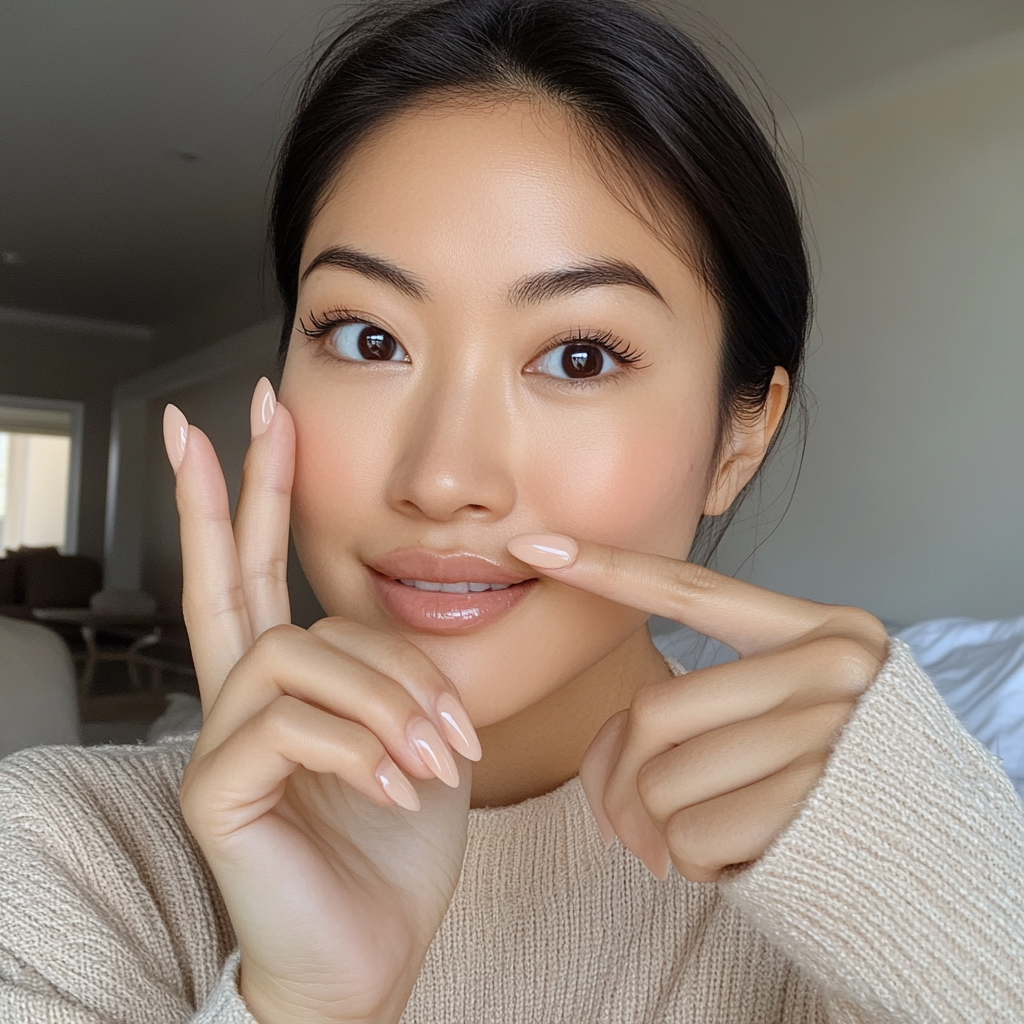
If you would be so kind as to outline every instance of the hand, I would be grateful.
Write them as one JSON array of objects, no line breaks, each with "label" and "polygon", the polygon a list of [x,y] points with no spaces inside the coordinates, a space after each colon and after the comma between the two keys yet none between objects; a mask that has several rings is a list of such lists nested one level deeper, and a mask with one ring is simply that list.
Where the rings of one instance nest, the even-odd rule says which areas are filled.
[{"label": "hand", "polygon": [[820,604],[774,593],[687,562],[559,537],[526,535],[510,541],[510,552],[558,581],[679,622],[731,646],[741,660],[648,685],[637,693],[628,710],[615,714],[598,733],[584,757],[579,776],[606,842],[617,836],[659,878],[667,877],[669,860],[687,880],[715,882],[725,867],[755,862],[788,825],[824,772],[833,746],[861,695],[876,677],[886,657],[888,639],[882,623],[861,609]]},{"label": "hand", "polygon": [[470,786],[469,763],[448,750],[479,759],[479,743],[453,686],[420,650],[405,640],[336,618],[326,618],[307,631],[291,625],[286,575],[290,498],[295,446],[292,418],[274,399],[269,382],[261,381],[253,401],[254,437],[248,453],[234,526],[219,463],[207,437],[170,406],[165,417],[165,436],[176,473],[184,574],[183,605],[204,707],[205,721],[181,787],[182,812],[219,885],[241,949],[241,994],[260,1024],[284,1022],[398,1021],[459,877],[466,840]]}]

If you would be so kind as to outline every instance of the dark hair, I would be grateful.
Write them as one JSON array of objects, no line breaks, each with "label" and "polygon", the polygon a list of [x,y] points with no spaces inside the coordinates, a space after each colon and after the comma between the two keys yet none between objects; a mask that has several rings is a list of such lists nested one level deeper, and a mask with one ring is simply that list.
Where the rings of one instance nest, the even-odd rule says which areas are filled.
[{"label": "dark hair", "polygon": [[442,0],[431,3],[375,3],[335,37],[312,67],[280,155],[273,202],[272,235],[277,283],[286,308],[280,355],[286,354],[297,304],[299,262],[305,237],[331,182],[349,153],[371,131],[417,103],[439,95],[527,95],[552,100],[568,112],[604,154],[611,156],[627,186],[634,186],[649,209],[664,208],[666,199],[688,227],[690,257],[719,304],[724,321],[720,387],[720,427],[732,416],[762,407],[776,365],[787,370],[795,390],[799,386],[810,311],[810,277],[797,206],[773,146],[738,96],[693,40],[661,18],[623,0]]}]

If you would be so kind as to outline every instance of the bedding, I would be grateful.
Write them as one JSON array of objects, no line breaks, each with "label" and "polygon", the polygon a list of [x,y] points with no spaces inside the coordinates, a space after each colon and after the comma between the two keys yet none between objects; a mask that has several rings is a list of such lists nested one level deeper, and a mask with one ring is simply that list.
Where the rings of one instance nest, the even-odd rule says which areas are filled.
[{"label": "bedding", "polygon": [[1004,769],[1024,802],[1024,615],[1014,618],[992,621],[957,618],[928,620],[901,630],[895,634],[909,645],[917,661],[967,730],[1003,761]]}]

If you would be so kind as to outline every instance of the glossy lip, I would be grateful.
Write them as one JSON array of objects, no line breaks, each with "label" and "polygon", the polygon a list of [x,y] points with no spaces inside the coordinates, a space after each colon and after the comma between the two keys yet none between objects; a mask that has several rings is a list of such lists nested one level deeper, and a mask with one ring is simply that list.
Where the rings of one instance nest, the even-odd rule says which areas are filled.
[{"label": "glossy lip", "polygon": [[517,584],[538,577],[506,568],[480,556],[464,552],[435,552],[420,547],[395,550],[369,560],[367,564],[379,573],[394,580],[407,579],[445,583],[468,582],[506,584]]}]

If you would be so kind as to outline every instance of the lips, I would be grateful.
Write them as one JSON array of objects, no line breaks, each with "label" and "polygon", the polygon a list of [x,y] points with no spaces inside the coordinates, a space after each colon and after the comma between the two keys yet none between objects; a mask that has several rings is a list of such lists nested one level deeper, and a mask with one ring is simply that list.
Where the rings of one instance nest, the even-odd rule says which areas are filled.
[{"label": "lips", "polygon": [[445,553],[435,552],[420,548],[393,551],[369,561],[370,567],[394,580],[409,579],[450,584],[465,582],[508,584],[517,584],[537,577],[521,573],[479,556],[462,552]]},{"label": "lips", "polygon": [[[447,553],[432,552],[425,549],[405,549],[388,553],[367,562],[372,584],[381,601],[392,617],[404,626],[423,632],[446,635],[459,634],[496,622],[524,600],[539,582],[536,577],[531,577],[481,557],[463,552]],[[415,580],[445,585],[461,583],[497,584],[503,588],[496,590],[470,591],[466,593],[422,589],[400,581]]]}]

